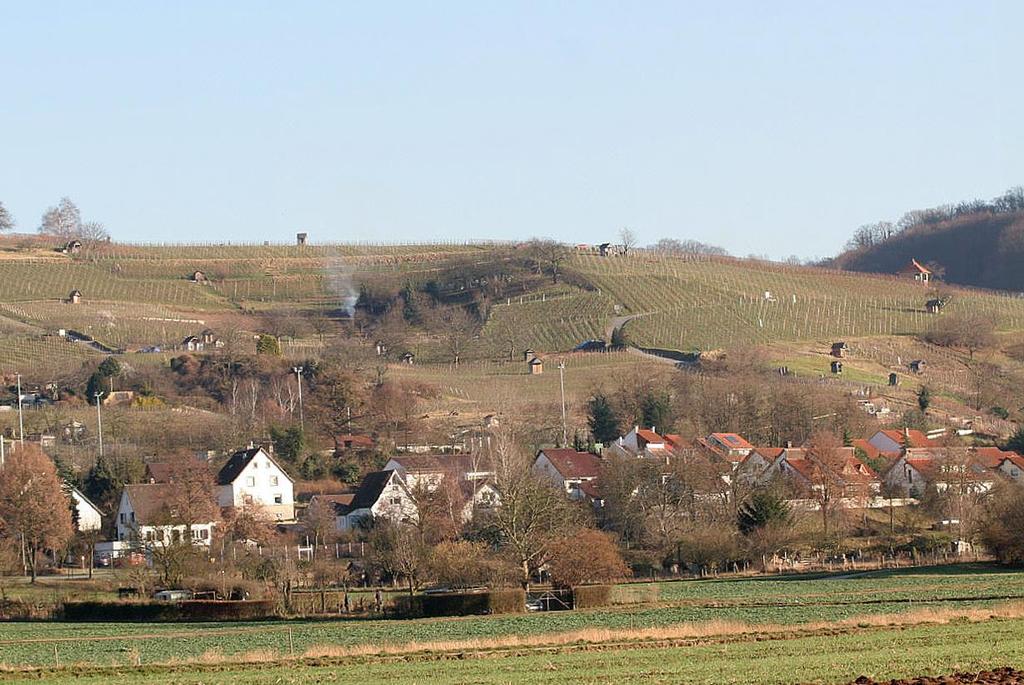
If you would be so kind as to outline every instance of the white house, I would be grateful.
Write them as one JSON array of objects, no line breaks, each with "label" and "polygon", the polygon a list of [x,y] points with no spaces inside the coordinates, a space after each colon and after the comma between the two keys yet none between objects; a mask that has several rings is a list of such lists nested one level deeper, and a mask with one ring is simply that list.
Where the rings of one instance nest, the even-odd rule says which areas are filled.
[{"label": "white house", "polygon": [[[182,523],[172,523],[176,518],[172,502],[175,485],[170,483],[127,484],[123,490],[116,517],[117,541],[137,543],[146,546],[186,542],[189,527]],[[214,521],[194,522],[191,526],[191,537],[194,544],[209,545],[214,525]]]},{"label": "white house", "polygon": [[343,531],[369,525],[375,520],[385,519],[397,522],[414,522],[418,520],[418,509],[414,499],[402,476],[396,470],[384,470],[366,474],[349,505],[336,505],[337,519],[337,528]]},{"label": "white house", "polygon": [[242,508],[249,506],[258,506],[277,521],[288,522],[295,520],[293,480],[263,447],[251,447],[236,452],[220,470],[216,478],[216,492],[218,505],[223,508],[229,507]]},{"label": "white house", "polygon": [[97,506],[93,503],[82,493],[76,488],[68,484],[68,494],[74,508],[75,514],[75,521],[77,530],[84,532],[91,531],[99,531],[102,527],[102,513]]},{"label": "white house", "polygon": [[462,481],[461,488],[464,503],[461,512],[461,519],[464,524],[472,520],[475,514],[481,510],[491,509],[500,506],[500,495],[494,484],[489,481],[473,480]]},{"label": "white house", "polygon": [[549,479],[563,489],[572,500],[584,499],[586,495],[581,488],[584,483],[595,482],[600,474],[601,458],[589,452],[579,452],[572,449],[540,449],[531,468],[537,474]]}]

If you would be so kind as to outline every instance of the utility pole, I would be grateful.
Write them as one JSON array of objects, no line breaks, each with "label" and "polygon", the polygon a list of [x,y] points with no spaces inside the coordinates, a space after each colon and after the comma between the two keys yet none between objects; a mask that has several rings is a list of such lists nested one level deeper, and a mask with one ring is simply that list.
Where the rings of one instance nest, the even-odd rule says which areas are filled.
[{"label": "utility pole", "polygon": [[21,386],[21,376],[20,372],[17,376],[18,409],[19,417],[19,436],[20,444],[24,445],[24,435],[23,412],[22,387]]},{"label": "utility pole", "polygon": [[560,378],[561,400],[562,428],[562,446],[563,448],[568,446],[567,437],[567,428],[566,411],[565,396],[564,377],[565,361],[559,361],[558,366]]},{"label": "utility pole", "polygon": [[102,457],[104,452],[103,447],[102,419],[101,414],[101,398],[103,393],[97,390],[94,394],[96,402],[98,429],[98,439],[99,457]]},{"label": "utility pole", "polygon": [[298,395],[300,419],[300,427],[304,432],[303,400],[302,397],[302,387],[301,378],[302,366],[294,366],[293,370],[296,376],[298,387]]}]

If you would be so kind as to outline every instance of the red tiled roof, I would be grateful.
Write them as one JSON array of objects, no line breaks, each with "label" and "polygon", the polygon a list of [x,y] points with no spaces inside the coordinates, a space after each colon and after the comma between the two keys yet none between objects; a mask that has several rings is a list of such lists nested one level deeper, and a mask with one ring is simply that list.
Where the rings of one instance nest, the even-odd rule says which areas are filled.
[{"label": "red tiled roof", "polygon": [[900,269],[899,273],[916,273],[931,274],[932,272],[921,264],[915,259],[911,259],[911,263]]},{"label": "red tiled roof", "polygon": [[922,431],[912,429],[905,431],[890,429],[880,431],[892,440],[905,447],[916,447],[920,448],[937,446],[936,442],[928,438]]},{"label": "red tiled roof", "polygon": [[336,444],[344,448],[368,449],[373,448],[375,444],[373,439],[370,436],[357,434],[345,434],[336,437]]},{"label": "red tiled roof", "polygon": [[689,441],[685,440],[681,435],[675,434],[665,434],[664,437],[666,444],[673,449],[691,449],[694,445]]},{"label": "red tiled roof", "polygon": [[597,500],[603,499],[600,491],[599,482],[596,480],[588,480],[581,483],[579,487],[580,491],[592,499]]},{"label": "red tiled roof", "polygon": [[576,450],[559,448],[561,449],[543,449],[538,454],[544,454],[553,466],[563,478],[571,479],[580,478],[595,478],[599,475],[601,462],[600,458],[590,452],[577,452]]},{"label": "red tiled roof", "polygon": [[638,437],[649,443],[664,443],[665,441],[659,434],[647,429],[640,429],[636,431]]},{"label": "red tiled roof", "polygon": [[747,441],[741,436],[735,433],[712,433],[711,436],[724,445],[727,446],[731,449],[753,449],[753,445]]}]

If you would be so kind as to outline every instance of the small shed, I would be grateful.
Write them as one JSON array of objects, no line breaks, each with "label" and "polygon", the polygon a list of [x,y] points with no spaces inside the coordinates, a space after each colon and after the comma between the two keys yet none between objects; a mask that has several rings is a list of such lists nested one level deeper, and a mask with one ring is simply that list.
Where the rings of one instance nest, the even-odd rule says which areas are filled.
[{"label": "small shed", "polygon": [[912,258],[908,264],[899,270],[898,274],[903,277],[911,278],[920,283],[929,283],[933,272],[921,264],[915,259]]},{"label": "small shed", "polygon": [[838,358],[842,358],[846,357],[850,347],[843,341],[833,342],[831,348],[831,356]]},{"label": "small shed", "polygon": [[66,254],[77,254],[81,252],[82,246],[82,242],[76,239],[74,239],[67,242],[63,251]]},{"label": "small shed", "polygon": [[891,387],[895,387],[899,385],[898,375],[895,373],[890,373],[888,377],[888,385]]},{"label": "small shed", "polygon": [[82,292],[76,289],[71,291],[66,301],[70,304],[80,304],[82,299]]},{"label": "small shed", "polygon": [[919,360],[914,360],[910,362],[909,367],[913,373],[920,374],[924,372],[926,364],[925,360]]},{"label": "small shed", "polygon": [[401,362],[409,365],[413,365],[415,357],[415,355],[411,352],[406,351],[401,357]]},{"label": "small shed", "polygon": [[308,234],[305,232],[300,232],[296,234],[296,242],[297,246],[304,246],[307,244],[307,240]]},{"label": "small shed", "polygon": [[189,280],[195,283],[204,284],[208,283],[207,277],[203,271],[197,270],[192,273]]},{"label": "small shed", "polygon": [[537,357],[533,357],[528,363],[529,375],[541,375],[543,372],[543,361]]},{"label": "small shed", "polygon": [[837,360],[831,361],[831,373],[837,375],[842,374],[843,370],[843,362]]},{"label": "small shed", "polygon": [[377,356],[386,356],[388,352],[387,344],[382,340],[377,340],[375,343],[375,348]]},{"label": "small shed", "polygon": [[927,313],[932,314],[940,314],[945,304],[943,300],[937,298],[926,301],[926,309]]},{"label": "small shed", "polygon": [[528,362],[533,359],[534,359],[536,355],[534,350],[531,348],[526,348],[523,352],[523,359]]}]

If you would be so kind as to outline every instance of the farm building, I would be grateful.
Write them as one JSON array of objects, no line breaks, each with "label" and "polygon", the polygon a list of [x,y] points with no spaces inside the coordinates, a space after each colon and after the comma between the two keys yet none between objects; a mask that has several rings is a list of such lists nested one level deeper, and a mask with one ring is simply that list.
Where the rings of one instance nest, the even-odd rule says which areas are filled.
[{"label": "farm building", "polygon": [[914,360],[910,362],[909,367],[913,373],[920,374],[924,372],[926,365],[925,360]]},{"label": "farm building", "polygon": [[842,374],[843,370],[843,362],[841,361],[835,360],[831,362],[831,373],[838,375]]},{"label": "farm building", "polygon": [[888,379],[888,385],[891,387],[897,387],[899,383],[898,375],[895,373],[890,373]]},{"label": "farm building", "polygon": [[307,243],[308,234],[305,232],[300,232],[296,234],[296,246],[305,246]]},{"label": "farm building", "polygon": [[72,304],[80,304],[82,299],[82,292],[76,289],[70,292],[67,299],[67,303]]},{"label": "farm building", "polygon": [[932,272],[924,266],[919,263],[916,259],[911,259],[911,262],[899,270],[898,275],[905,277],[911,278],[916,281],[922,283],[926,283],[930,282]]},{"label": "farm building", "polygon": [[411,352],[406,351],[400,358],[402,363],[410,365],[414,365],[415,355]]},{"label": "farm building", "polygon": [[526,348],[523,352],[523,360],[528,362],[536,356],[535,351],[531,348]]},{"label": "farm building", "polygon": [[68,241],[62,251],[63,253],[72,255],[81,253],[82,247],[82,242],[76,239]]},{"label": "farm building", "polygon": [[926,309],[927,313],[932,314],[940,314],[945,304],[945,302],[941,299],[936,298],[926,301]]},{"label": "farm building", "polygon": [[195,283],[204,284],[208,283],[207,277],[203,271],[196,270],[192,274],[189,280]]},{"label": "farm building", "polygon": [[530,375],[541,375],[543,372],[543,361],[536,357],[535,357],[528,362],[528,370]]},{"label": "farm building", "polygon": [[849,346],[843,340],[838,342],[834,342],[831,347],[831,356],[838,358],[843,358],[847,355],[849,350]]}]

